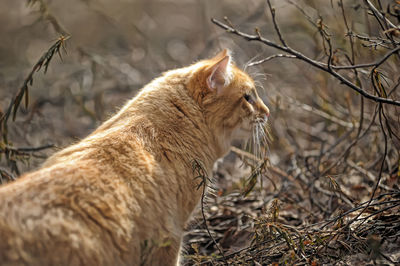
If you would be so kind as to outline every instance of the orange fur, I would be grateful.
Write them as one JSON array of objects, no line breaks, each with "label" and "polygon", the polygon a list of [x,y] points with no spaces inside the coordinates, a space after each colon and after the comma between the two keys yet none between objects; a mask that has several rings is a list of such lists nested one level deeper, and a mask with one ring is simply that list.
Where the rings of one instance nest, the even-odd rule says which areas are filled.
[{"label": "orange fur", "polygon": [[191,163],[194,159],[201,161],[210,175],[214,162],[228,152],[232,140],[249,138],[256,117],[265,117],[269,111],[258,97],[250,103],[243,95],[255,89],[253,79],[230,63],[230,54],[225,50],[214,58],[201,61],[188,67],[167,72],[146,86],[114,116],[83,140],[55,154],[47,160],[41,169],[24,175],[16,181],[0,188],[0,265],[140,265],[175,265],[177,261],[184,226],[201,198],[201,191],[196,189],[199,181],[194,179]]}]

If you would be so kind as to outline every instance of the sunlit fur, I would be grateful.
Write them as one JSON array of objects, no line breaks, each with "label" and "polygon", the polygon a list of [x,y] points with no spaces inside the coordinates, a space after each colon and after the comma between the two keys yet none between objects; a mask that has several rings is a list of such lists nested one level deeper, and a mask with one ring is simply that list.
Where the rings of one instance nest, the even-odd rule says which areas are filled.
[{"label": "sunlit fur", "polygon": [[[237,139],[246,140],[256,135],[256,142],[265,139],[264,125],[269,111],[258,97],[250,104],[244,97],[245,93],[255,92],[254,80],[231,63],[225,68],[220,67],[221,62],[231,61],[229,52],[225,50],[214,58],[201,61],[188,67],[167,72],[147,85],[114,116],[104,123],[88,137],[50,157],[40,170],[26,174],[16,181],[0,188],[0,265],[140,265],[173,265],[177,262],[184,225],[201,198],[201,190],[196,190],[199,180],[194,179],[192,164],[193,159],[201,161],[210,176],[213,163],[229,151],[232,140]],[[212,89],[206,81],[211,78],[224,81],[224,86]],[[216,76],[211,75],[212,69],[218,69]]]}]

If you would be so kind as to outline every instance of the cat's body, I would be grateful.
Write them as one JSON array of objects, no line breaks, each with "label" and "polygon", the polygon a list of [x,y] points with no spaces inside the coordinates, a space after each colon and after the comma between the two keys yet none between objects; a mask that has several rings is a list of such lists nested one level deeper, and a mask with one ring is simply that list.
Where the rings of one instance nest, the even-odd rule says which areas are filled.
[{"label": "cat's body", "polygon": [[248,76],[229,63],[230,56],[224,51],[212,59],[202,61],[189,67],[168,72],[149,84],[116,115],[107,121],[85,139],[57,153],[48,159],[41,169],[25,175],[13,183],[0,187],[0,265],[171,265],[176,264],[184,226],[200,199],[202,191],[197,189],[200,180],[194,179],[192,160],[201,161],[210,176],[213,163],[227,152],[232,139],[250,137],[254,117],[259,114],[265,119],[269,111],[258,97],[249,101],[247,97],[250,90],[254,90],[254,83]]}]

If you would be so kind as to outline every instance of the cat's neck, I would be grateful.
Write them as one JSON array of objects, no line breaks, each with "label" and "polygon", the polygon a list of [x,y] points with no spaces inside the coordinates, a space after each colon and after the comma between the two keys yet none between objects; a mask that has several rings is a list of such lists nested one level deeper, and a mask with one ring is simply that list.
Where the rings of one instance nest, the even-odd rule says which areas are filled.
[{"label": "cat's neck", "polygon": [[125,105],[118,114],[105,123],[97,130],[92,134],[103,133],[105,131],[119,128],[124,131],[131,131],[134,138],[140,138],[145,143],[148,150],[156,155],[166,150],[175,150],[178,148],[183,157],[190,161],[195,159],[203,162],[207,169],[211,169],[215,161],[226,153],[226,147],[221,148],[219,142],[220,140],[215,137],[215,133],[209,126],[205,120],[203,110],[197,104],[190,94],[184,89],[176,90],[175,86],[186,87],[184,78],[180,77],[180,83],[171,84],[171,78],[163,78],[155,80],[143,89],[140,94]]}]

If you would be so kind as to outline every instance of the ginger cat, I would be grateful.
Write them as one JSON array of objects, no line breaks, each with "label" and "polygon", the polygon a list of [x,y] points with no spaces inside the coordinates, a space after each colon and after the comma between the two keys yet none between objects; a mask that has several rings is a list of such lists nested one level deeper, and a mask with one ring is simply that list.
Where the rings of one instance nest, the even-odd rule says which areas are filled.
[{"label": "ginger cat", "polygon": [[233,139],[250,139],[254,128],[263,128],[270,112],[257,95],[253,79],[233,65],[229,52],[224,50],[214,58],[197,62],[191,66],[167,72],[147,85],[114,116],[83,140],[55,154],[46,161],[41,169],[24,175],[16,181],[0,187],[0,265],[176,265],[185,223],[200,200],[202,191],[196,188],[200,181],[194,178],[192,163],[194,159],[202,162],[210,177],[214,162],[227,153]]}]

